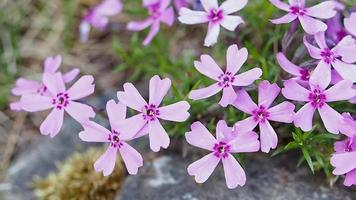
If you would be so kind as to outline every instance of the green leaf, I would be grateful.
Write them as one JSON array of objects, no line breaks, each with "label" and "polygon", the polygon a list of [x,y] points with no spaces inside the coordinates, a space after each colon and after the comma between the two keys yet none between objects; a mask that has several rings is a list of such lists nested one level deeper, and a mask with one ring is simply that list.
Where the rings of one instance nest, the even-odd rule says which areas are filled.
[{"label": "green leaf", "polygon": [[305,160],[306,160],[308,164],[310,169],[311,169],[311,170],[314,175],[314,168],[312,160],[308,151],[306,148],[302,148],[303,155]]}]

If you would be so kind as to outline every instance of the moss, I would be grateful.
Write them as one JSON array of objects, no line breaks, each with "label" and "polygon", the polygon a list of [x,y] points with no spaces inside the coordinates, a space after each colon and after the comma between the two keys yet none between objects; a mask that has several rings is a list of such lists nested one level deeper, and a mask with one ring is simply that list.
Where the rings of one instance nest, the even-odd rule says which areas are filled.
[{"label": "moss", "polygon": [[106,199],[113,199],[118,191],[121,187],[124,176],[123,166],[119,155],[116,162],[116,166],[113,173],[109,176],[105,177],[100,173],[94,171],[93,164],[98,157],[104,152],[103,149],[97,148],[92,148],[83,153],[76,153],[62,163],[57,164],[58,172],[49,174],[47,178],[35,178],[35,195],[40,199],[46,199],[57,200],[66,199],[87,200],[93,199],[97,200]]}]

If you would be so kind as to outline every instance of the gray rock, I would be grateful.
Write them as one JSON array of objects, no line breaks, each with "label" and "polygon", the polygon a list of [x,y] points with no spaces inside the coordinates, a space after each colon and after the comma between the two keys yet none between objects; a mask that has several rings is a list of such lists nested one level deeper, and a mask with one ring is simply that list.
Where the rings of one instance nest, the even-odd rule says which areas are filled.
[{"label": "gray rock", "polygon": [[182,158],[181,156],[174,154],[163,155],[144,165],[136,176],[130,176],[127,178],[122,191],[117,198],[117,200],[147,200],[151,199],[170,200],[188,200],[211,199],[219,199],[230,200],[234,199],[253,200],[267,200],[271,199],[276,200],[299,200],[309,199],[313,200],[322,199],[332,199],[349,200],[356,199],[356,194],[354,189],[346,188],[340,185],[330,188],[325,181],[325,177],[321,174],[312,175],[307,167],[295,168],[294,155],[285,155],[272,158],[265,154],[259,153],[255,154],[249,154],[246,163],[247,182],[245,186],[230,190],[226,186],[223,171],[221,163],[209,179],[203,184],[199,184],[195,183],[194,179],[188,175],[186,169],[189,164],[199,158]]}]

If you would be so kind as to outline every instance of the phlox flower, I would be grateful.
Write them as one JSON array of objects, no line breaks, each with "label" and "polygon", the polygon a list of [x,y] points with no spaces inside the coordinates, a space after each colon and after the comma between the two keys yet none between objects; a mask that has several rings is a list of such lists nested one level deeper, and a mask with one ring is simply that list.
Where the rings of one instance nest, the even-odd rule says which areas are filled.
[{"label": "phlox flower", "polygon": [[216,43],[220,30],[220,25],[226,29],[230,31],[234,31],[238,25],[244,22],[240,16],[235,16],[229,15],[240,10],[247,4],[247,0],[227,0],[222,3],[220,7],[217,0],[201,0],[202,5],[205,11],[197,11],[186,8],[180,8],[178,20],[182,23],[187,24],[193,24],[208,23],[208,31],[204,41],[204,46],[211,46]]},{"label": "phlox flower", "polygon": [[150,148],[157,153],[161,148],[166,148],[169,146],[170,140],[167,133],[160,123],[159,119],[178,122],[184,122],[189,116],[189,111],[190,105],[185,101],[180,101],[170,105],[159,107],[164,97],[167,93],[171,85],[171,80],[167,78],[161,79],[156,75],[151,78],[149,85],[149,101],[146,102],[132,83],[124,83],[124,91],[119,91],[117,94],[119,101],[125,105],[139,112],[140,113],[120,122],[122,125],[121,127],[122,131],[135,138],[148,133],[149,137]]},{"label": "phlox flower", "polygon": [[53,74],[49,73],[44,73],[43,78],[43,85],[47,88],[49,95],[31,94],[24,94],[20,100],[23,110],[30,112],[42,111],[43,110],[52,109],[52,110],[40,126],[40,130],[41,134],[53,137],[59,133],[63,123],[64,111],[65,111],[79,123],[85,123],[91,118],[95,116],[95,111],[89,106],[75,101],[94,93],[93,77],[88,75],[82,77],[67,90],[66,90],[61,73],[58,72]]},{"label": "phlox flower", "polygon": [[[254,131],[242,132],[238,130],[234,130],[226,125],[226,121],[220,120],[217,125],[216,130],[216,140],[214,137],[201,122],[196,122],[191,125],[191,131],[186,133],[185,136],[188,143],[195,146],[212,152],[189,165],[187,169],[188,174],[195,177],[196,182],[201,183],[205,182],[207,180],[221,160],[223,165],[227,187],[231,189],[236,188],[238,185],[243,186],[246,181],[246,176],[244,170],[231,153],[254,152],[259,151],[259,145],[258,136]],[[230,136],[234,135],[234,137]]]},{"label": "phlox flower", "polygon": [[332,18],[327,20],[327,24],[328,28],[327,27],[326,34],[327,38],[330,38],[334,43],[338,43],[340,41],[346,36],[348,35],[348,33],[347,31],[341,23],[341,15],[342,14],[338,13]]},{"label": "phlox flower", "polygon": [[331,133],[338,134],[339,132],[339,125],[341,118],[342,118],[340,114],[327,104],[329,102],[333,102],[337,101],[348,100],[356,95],[356,90],[352,88],[352,82],[347,80],[343,80],[337,83],[331,87],[327,89],[328,85],[325,77],[321,77],[317,79],[310,80],[308,89],[303,87],[293,80],[289,80],[284,82],[284,88],[282,89],[282,93],[284,97],[288,99],[297,101],[306,102],[306,103],[302,108],[298,110],[294,117],[294,123],[296,127],[300,127],[304,131],[310,131],[312,128],[314,112],[318,110],[320,116],[327,131]]},{"label": "phlox flower", "polygon": [[251,84],[256,80],[259,79],[262,74],[262,70],[258,68],[254,68],[240,74],[236,74],[247,60],[248,54],[246,47],[239,50],[237,45],[232,45],[227,49],[226,62],[226,70],[227,71],[223,72],[213,59],[208,55],[201,55],[201,61],[195,61],[194,65],[197,70],[204,75],[216,81],[217,82],[205,88],[198,89],[190,91],[189,97],[190,99],[197,100],[207,98],[223,90],[223,94],[219,104],[224,107],[228,105],[236,98],[236,94],[232,86],[247,86]]},{"label": "phlox flower", "polygon": [[336,5],[334,1],[325,1],[309,8],[305,7],[305,0],[289,0],[289,5],[279,0],[269,0],[273,5],[282,10],[289,13],[280,18],[271,20],[270,21],[275,24],[280,24],[289,23],[297,19],[299,20],[302,26],[306,33],[311,34],[315,34],[319,32],[323,32],[327,30],[327,25],[321,21],[314,18],[323,19],[328,19],[333,17],[336,13],[335,9]]},{"label": "phlox flower", "polygon": [[187,7],[189,6],[191,1],[189,0],[173,0],[173,3],[177,11],[178,10],[179,12],[179,9],[183,7]]},{"label": "phlox flower", "polygon": [[258,91],[258,106],[254,103],[246,91],[242,89],[237,90],[236,94],[238,98],[234,101],[232,105],[251,116],[241,121],[235,123],[234,127],[238,129],[247,130],[253,130],[259,124],[260,135],[261,151],[268,153],[272,149],[276,148],[278,142],[278,138],[276,133],[269,121],[274,121],[278,122],[291,123],[293,122],[294,111],[295,107],[292,103],[285,101],[279,104],[272,107],[271,106],[274,100],[276,99],[280,92],[280,88],[275,83],[271,85],[268,81],[264,80],[259,84]]},{"label": "phlox flower", "polygon": [[349,114],[343,113],[343,120],[341,124],[342,129],[339,131],[344,134],[349,138],[342,141],[335,142],[334,147],[335,152],[332,156],[330,161],[332,166],[334,166],[333,175],[341,175],[346,174],[344,184],[346,186],[356,185],[356,123]]},{"label": "phlox flower", "polygon": [[[11,91],[12,94],[16,96],[21,96],[26,94],[30,94],[49,95],[47,88],[43,83],[39,81],[31,80],[24,78],[20,78],[16,80],[16,84],[15,86]],[[42,73],[49,73],[53,74],[57,72],[61,64],[62,60],[61,56],[57,55],[53,57],[47,57],[44,62],[44,72]],[[68,83],[75,79],[79,73],[79,69],[76,68],[66,73],[62,76],[64,83]],[[10,108],[15,111],[19,111],[23,109],[22,108],[20,101],[18,101],[10,104]]]},{"label": "phlox flower", "polygon": [[89,122],[83,125],[84,131],[80,132],[79,135],[80,139],[87,142],[101,142],[108,143],[109,145],[105,153],[95,162],[94,167],[96,171],[103,171],[104,176],[110,175],[114,169],[115,165],[116,157],[118,150],[124,162],[129,174],[137,174],[138,168],[143,166],[143,159],[139,152],[138,152],[126,142],[131,139],[127,133],[121,131],[121,125],[117,122],[126,118],[126,106],[120,103],[115,103],[115,100],[109,100],[106,105],[106,110],[108,117],[110,123],[111,129],[109,130],[94,122]]},{"label": "phlox flower", "polygon": [[313,83],[320,79],[324,79],[327,86],[331,80],[331,65],[336,71],[343,79],[353,81],[351,82],[356,82],[356,65],[350,63],[356,62],[356,54],[353,52],[356,52],[356,43],[354,39],[350,36],[345,37],[334,47],[330,49],[326,43],[324,33],[319,33],[314,35],[315,40],[319,48],[312,45],[307,41],[306,37],[304,37],[304,43],[307,48],[309,53],[311,57],[315,59],[320,60],[317,66],[311,75],[310,79]]},{"label": "phlox flower", "polygon": [[276,56],[277,61],[282,69],[295,77],[292,79],[297,81],[303,85],[308,83],[311,73],[312,70],[310,68],[302,67],[298,66],[294,64],[289,60],[286,57],[282,52],[278,52]]},{"label": "phlox flower", "polygon": [[356,20],[356,12],[354,12],[350,14],[350,16],[345,18],[344,21],[344,25],[346,30],[355,37],[356,37],[356,26],[355,28]]},{"label": "phlox flower", "polygon": [[102,31],[106,29],[109,22],[109,17],[119,14],[122,11],[123,7],[121,0],[103,0],[101,3],[90,9],[89,10],[83,18],[79,26],[80,38],[82,42],[86,42],[87,41],[89,36],[90,28],[92,26]]},{"label": "phlox flower", "polygon": [[146,19],[142,21],[137,21],[129,22],[127,26],[127,29],[131,31],[140,31],[147,28],[147,27],[151,26],[150,30],[148,34],[143,43],[145,45],[149,44],[158,32],[160,28],[160,24],[161,22],[171,27],[175,20],[174,15],[173,7],[169,6],[170,2],[170,0],[143,0],[143,6],[147,9],[149,13],[149,17]]}]

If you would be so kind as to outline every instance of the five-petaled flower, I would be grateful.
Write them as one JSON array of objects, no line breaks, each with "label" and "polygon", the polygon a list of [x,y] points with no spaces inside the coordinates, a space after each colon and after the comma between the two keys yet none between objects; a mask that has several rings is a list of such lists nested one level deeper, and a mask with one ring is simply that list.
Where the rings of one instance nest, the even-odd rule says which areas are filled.
[{"label": "five-petaled flower", "polygon": [[271,84],[267,81],[263,81],[259,84],[258,93],[258,106],[254,103],[246,91],[242,89],[237,90],[236,95],[238,96],[234,102],[233,101],[233,106],[242,111],[251,115],[251,116],[241,121],[235,123],[234,127],[238,129],[246,130],[253,130],[259,124],[260,133],[261,151],[268,153],[272,149],[276,148],[278,142],[278,138],[276,133],[273,128],[269,122],[270,120],[272,121],[288,123],[292,123],[293,121],[295,105],[291,103],[286,101],[279,104],[271,108],[270,107],[275,99],[276,99],[280,92],[280,88],[275,83]]},{"label": "five-petaled flower", "polygon": [[101,3],[94,7],[90,9],[89,10],[83,18],[79,26],[80,38],[82,42],[86,42],[88,39],[90,30],[90,26],[92,26],[100,30],[105,30],[109,22],[109,17],[119,14],[122,11],[123,7],[121,0],[103,0]]},{"label": "five-petaled flower", "polygon": [[232,45],[228,48],[226,58],[227,64],[225,73],[223,72],[213,59],[208,55],[201,55],[201,61],[195,61],[194,64],[195,68],[201,73],[217,82],[208,87],[194,90],[190,91],[189,98],[195,100],[207,98],[223,90],[223,94],[221,99],[219,103],[221,106],[225,107],[234,101],[236,97],[236,94],[232,86],[247,86],[251,84],[256,80],[259,79],[262,74],[262,70],[258,68],[254,68],[240,74],[236,74],[245,62],[248,56],[247,48],[238,49],[237,45]]},{"label": "five-petaled flower", "polygon": [[323,79],[327,85],[331,80],[331,65],[336,71],[343,79],[353,81],[351,82],[356,82],[356,65],[350,63],[356,62],[356,54],[353,52],[356,52],[356,43],[354,39],[350,36],[345,37],[334,47],[330,49],[326,43],[324,33],[319,33],[314,35],[315,40],[319,47],[318,48],[312,45],[307,41],[306,37],[304,37],[304,43],[308,50],[311,57],[315,59],[320,60],[317,66],[311,75],[310,78],[311,82],[315,82],[317,78],[318,80]]},{"label": "five-petaled flower", "polygon": [[133,31],[140,31],[150,26],[151,26],[150,32],[148,34],[143,43],[145,45],[149,44],[158,32],[160,28],[160,24],[161,22],[167,24],[165,25],[171,26],[174,22],[174,13],[173,8],[172,6],[168,7],[170,3],[170,0],[143,0],[143,5],[148,11],[150,16],[146,19],[143,21],[137,21],[129,22],[127,26],[128,30]]},{"label": "five-petaled flower", "polygon": [[217,123],[216,132],[216,140],[201,122],[196,122],[191,125],[191,131],[186,133],[185,136],[188,143],[194,146],[211,151],[209,154],[189,165],[187,169],[190,176],[195,176],[196,182],[201,183],[205,182],[207,180],[221,160],[223,164],[226,182],[227,187],[231,189],[236,188],[238,185],[243,186],[246,181],[246,176],[243,169],[231,153],[254,152],[259,151],[259,145],[258,136],[254,131],[240,132],[240,130],[233,129],[227,126],[225,121],[221,120]]},{"label": "five-petaled flower", "polygon": [[129,174],[137,174],[138,168],[143,166],[143,159],[141,155],[133,148],[126,142],[132,139],[130,136],[121,130],[121,125],[117,122],[126,118],[126,106],[120,103],[115,103],[115,100],[109,100],[106,105],[106,109],[111,128],[111,131],[94,122],[89,122],[83,125],[84,131],[80,132],[79,136],[83,141],[92,142],[101,142],[110,143],[105,153],[95,162],[94,167],[96,171],[103,171],[104,176],[110,175],[114,169],[115,165],[117,150],[119,152],[125,164]]},{"label": "five-petaled flower", "polygon": [[333,174],[338,175],[346,174],[344,184],[346,186],[356,185],[356,123],[348,113],[343,113],[343,119],[341,123],[341,128],[340,132],[347,136],[348,138],[342,141],[335,142],[334,147],[335,152],[332,156],[330,161],[331,165],[335,167]]},{"label": "five-petaled flower", "polygon": [[240,16],[235,16],[229,15],[240,10],[247,4],[247,0],[227,0],[222,3],[220,7],[217,0],[201,0],[202,5],[205,11],[197,11],[191,10],[187,8],[180,8],[178,20],[182,23],[187,24],[195,24],[204,23],[208,22],[208,31],[204,43],[205,46],[211,46],[216,43],[220,30],[220,25],[230,31],[234,31],[238,25],[244,22]]},{"label": "five-petaled flower", "polygon": [[[27,94],[35,94],[44,95],[48,96],[49,94],[47,88],[43,83],[39,81],[31,80],[24,78],[20,78],[18,79],[17,79],[15,87],[11,90],[12,94],[16,96],[21,96]],[[44,62],[44,73],[49,73],[53,74],[57,72],[61,64],[62,60],[61,55],[57,55],[53,57],[47,57]],[[62,78],[65,83],[68,83],[75,79],[79,73],[79,69],[75,68],[64,74]],[[19,111],[23,109],[22,108],[20,101],[18,101],[10,104],[10,108],[15,111]]]},{"label": "five-petaled flower", "polygon": [[305,0],[289,0],[289,5],[279,0],[270,0],[270,2],[278,8],[287,12],[287,14],[280,18],[271,20],[272,23],[277,24],[290,23],[298,18],[302,26],[306,33],[311,34],[315,34],[319,32],[323,32],[327,29],[327,25],[321,21],[313,18],[326,19],[332,18],[336,14],[334,1],[326,1],[314,6],[307,8],[305,6]]},{"label": "five-petaled flower", "polygon": [[90,95],[94,92],[93,77],[88,75],[82,77],[67,90],[66,90],[61,73],[58,72],[54,74],[48,73],[43,74],[43,85],[47,88],[49,95],[43,96],[40,94],[26,94],[22,96],[20,101],[24,111],[33,112],[45,110],[52,108],[52,110],[47,117],[41,124],[40,129],[41,134],[53,137],[59,133],[63,123],[64,111],[65,111],[78,122],[82,124],[86,122],[91,118],[95,116],[94,110],[89,106],[75,101],[77,100]]},{"label": "five-petaled flower", "polygon": [[328,84],[325,77],[321,77],[318,79],[310,80],[308,89],[300,85],[294,80],[289,80],[284,82],[284,88],[282,89],[282,93],[285,98],[296,101],[307,102],[294,116],[294,122],[295,126],[300,127],[304,131],[310,131],[312,128],[314,113],[317,109],[327,131],[331,133],[338,134],[339,132],[339,125],[342,118],[340,114],[327,104],[329,102],[333,102],[337,101],[348,100],[356,95],[356,90],[352,88],[352,82],[347,80],[343,80],[334,85],[327,90]]},{"label": "five-petaled flower", "polygon": [[159,119],[171,121],[182,122],[186,120],[189,116],[189,111],[190,105],[185,101],[181,101],[167,106],[159,107],[164,97],[167,93],[171,86],[171,80],[167,78],[162,80],[157,76],[152,77],[149,84],[149,101],[146,102],[132,83],[124,83],[124,91],[119,91],[117,94],[119,101],[125,105],[141,113],[122,121],[122,131],[135,138],[148,133],[149,137],[150,147],[153,151],[158,152],[162,146],[162,148],[166,148],[169,146],[170,140],[167,133],[160,123]]}]

